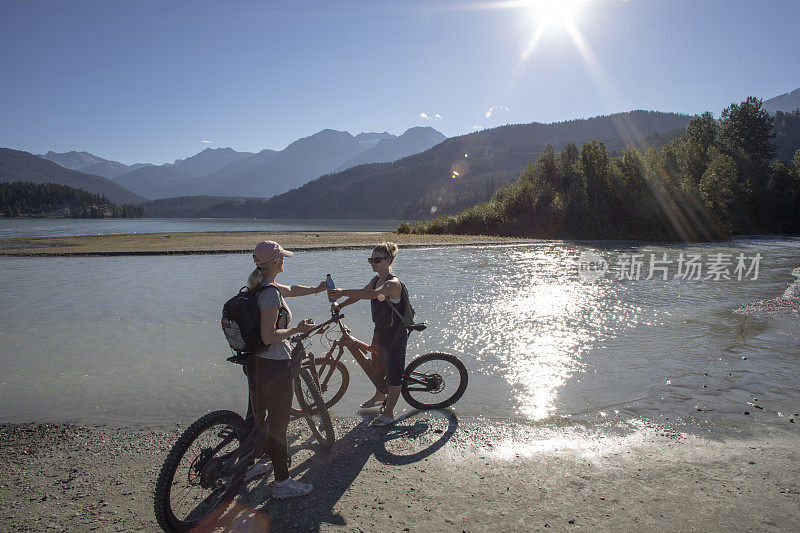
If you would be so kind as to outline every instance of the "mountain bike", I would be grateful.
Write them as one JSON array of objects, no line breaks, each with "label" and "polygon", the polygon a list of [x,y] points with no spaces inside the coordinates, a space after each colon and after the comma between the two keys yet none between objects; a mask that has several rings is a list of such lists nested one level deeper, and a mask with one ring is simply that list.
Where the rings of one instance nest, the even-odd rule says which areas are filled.
[{"label": "mountain bike", "polygon": [[[316,377],[327,408],[331,407],[341,400],[349,385],[349,371],[341,359],[346,348],[378,389],[386,392],[383,369],[378,358],[379,353],[377,349],[353,337],[342,321],[345,316],[337,311],[328,321],[321,324],[313,331],[313,335],[321,335],[330,348],[324,357],[315,357]],[[467,388],[468,376],[466,367],[456,356],[447,353],[433,352],[415,357],[404,369],[401,388],[401,394],[408,404],[417,409],[437,409],[451,406],[461,398]],[[409,334],[413,331],[422,331],[426,329],[424,322],[408,326]],[[293,414],[299,414],[300,410],[293,407]]]},{"label": "mountain bike", "polygon": [[[182,532],[190,530],[222,508],[222,504],[232,499],[245,479],[248,468],[265,455],[268,429],[255,424],[252,412],[253,383],[248,370],[250,354],[238,352],[226,360],[243,366],[248,382],[248,416],[244,419],[237,413],[227,410],[219,410],[204,415],[189,426],[172,447],[159,473],[154,494],[155,515],[160,526],[166,531]],[[330,449],[335,439],[331,419],[319,388],[313,354],[306,352],[303,343],[318,327],[292,338],[291,369],[294,383],[293,390],[300,409],[294,411],[297,418],[305,418],[314,437],[325,451]]]}]

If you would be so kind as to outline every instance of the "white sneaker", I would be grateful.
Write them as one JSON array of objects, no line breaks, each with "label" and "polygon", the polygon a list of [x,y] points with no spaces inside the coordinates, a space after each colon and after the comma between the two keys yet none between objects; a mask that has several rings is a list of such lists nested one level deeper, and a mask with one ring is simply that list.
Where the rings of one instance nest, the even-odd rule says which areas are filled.
[{"label": "white sneaker", "polygon": [[283,482],[275,482],[273,488],[272,494],[274,498],[282,499],[287,498],[291,498],[305,495],[311,492],[313,488],[311,484],[299,482],[289,478]]}]

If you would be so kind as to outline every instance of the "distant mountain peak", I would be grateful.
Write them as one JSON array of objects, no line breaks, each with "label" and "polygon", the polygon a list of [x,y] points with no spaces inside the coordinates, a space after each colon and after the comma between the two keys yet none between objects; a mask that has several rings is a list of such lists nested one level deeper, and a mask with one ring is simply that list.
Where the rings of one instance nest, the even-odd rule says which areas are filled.
[{"label": "distant mountain peak", "polygon": [[337,130],[326,128],[310,136],[311,137],[348,137],[352,138],[353,137],[349,132]]},{"label": "distant mountain peak", "polygon": [[362,132],[355,136],[355,140],[360,142],[365,141],[374,141],[391,138],[395,138],[395,136],[385,131],[381,133],[373,132]]},{"label": "distant mountain peak", "polygon": [[444,141],[447,137],[433,127],[427,126],[416,126],[406,130],[399,138],[404,139],[410,137],[416,137],[428,139],[435,144]]},{"label": "distant mountain peak", "polygon": [[235,152],[237,151],[230,147],[222,147],[216,148],[208,147],[201,151],[200,153],[212,152],[221,153],[225,152],[226,153],[230,153]]},{"label": "distant mountain peak", "polygon": [[48,160],[68,169],[75,170],[79,170],[85,167],[99,163],[119,163],[106,160],[85,151],[71,151],[60,153],[49,151],[45,154],[37,156],[39,157]]},{"label": "distant mountain peak", "polygon": [[407,156],[422,152],[438,144],[446,139],[445,135],[430,127],[412,127],[398,137],[387,133],[381,134],[358,134],[362,135],[374,135],[370,140],[362,142],[366,149],[362,152],[349,159],[339,166],[336,170],[341,170],[366,163],[389,162],[397,160]]},{"label": "distant mountain peak", "polygon": [[70,151],[61,153],[57,153],[53,151],[48,151],[45,155],[49,156],[68,155],[76,155],[89,157],[93,159],[99,159],[98,157],[85,151]]},{"label": "distant mountain peak", "polygon": [[403,133],[415,132],[430,131],[434,132],[439,133],[436,129],[430,126],[415,126],[410,128],[409,128]]},{"label": "distant mountain peak", "polygon": [[774,114],[778,111],[786,112],[790,112],[800,108],[800,88],[791,91],[762,102],[763,108],[769,113]]}]

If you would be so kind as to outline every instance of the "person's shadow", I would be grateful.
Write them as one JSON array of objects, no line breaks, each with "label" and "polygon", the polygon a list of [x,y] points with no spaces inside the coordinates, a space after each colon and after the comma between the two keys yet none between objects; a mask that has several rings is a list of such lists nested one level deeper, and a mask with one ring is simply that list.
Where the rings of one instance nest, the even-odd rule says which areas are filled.
[{"label": "person's shadow", "polygon": [[[298,451],[310,448],[317,452],[298,464],[292,464],[290,474],[297,480],[314,484],[314,490],[307,496],[292,499],[280,500],[271,497],[272,477],[265,474],[258,482],[250,482],[241,490],[237,499],[220,515],[214,517],[214,524],[209,523],[201,530],[212,531],[318,531],[322,522],[347,527],[346,519],[334,510],[337,503],[363,470],[369,459],[374,456],[379,462],[389,465],[409,465],[428,457],[443,447],[458,428],[458,419],[451,410],[414,411],[398,418],[394,425],[383,428],[368,427],[369,416],[344,435],[339,436],[331,452],[323,452],[312,438],[301,442],[297,430],[290,427],[290,449],[296,456]],[[434,425],[428,419],[432,413],[438,419]]]}]

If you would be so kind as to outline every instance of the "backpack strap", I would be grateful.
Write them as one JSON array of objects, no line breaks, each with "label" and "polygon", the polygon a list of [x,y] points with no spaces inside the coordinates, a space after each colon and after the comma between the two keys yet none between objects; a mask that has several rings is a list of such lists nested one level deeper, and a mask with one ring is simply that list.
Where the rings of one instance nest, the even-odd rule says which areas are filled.
[{"label": "backpack strap", "polygon": [[[391,302],[391,298],[386,297],[385,301],[386,301],[396,316],[397,315],[400,319],[404,326],[403,320],[403,316],[395,305]],[[400,299],[402,303],[402,300],[405,287],[400,281],[401,285],[401,292]],[[398,276],[390,273],[390,277],[387,278],[387,281]],[[377,282],[378,276],[375,277],[375,282]],[[375,287],[376,283],[374,283],[373,288]]]},{"label": "backpack strap", "polygon": [[[279,299],[279,311],[275,326],[277,330],[278,326],[278,322],[280,319],[280,310],[285,308],[283,304],[283,298],[280,292],[280,288],[274,283],[270,283],[265,285],[260,285],[252,291],[255,297],[258,298],[258,293],[262,290],[270,287],[274,288],[278,291]],[[271,344],[268,345],[261,342],[265,350],[270,348]],[[259,312],[260,314],[260,307]]]},{"label": "backpack strap", "polygon": [[395,305],[391,302],[389,298],[385,299],[395,314],[400,318],[402,324],[403,320],[403,316],[399,311]]},{"label": "backpack strap", "polygon": [[278,286],[274,283],[270,283],[266,285],[260,285],[251,291],[255,294],[264,289],[269,288],[267,287],[272,287],[276,288],[279,292],[280,294],[280,290]]}]

